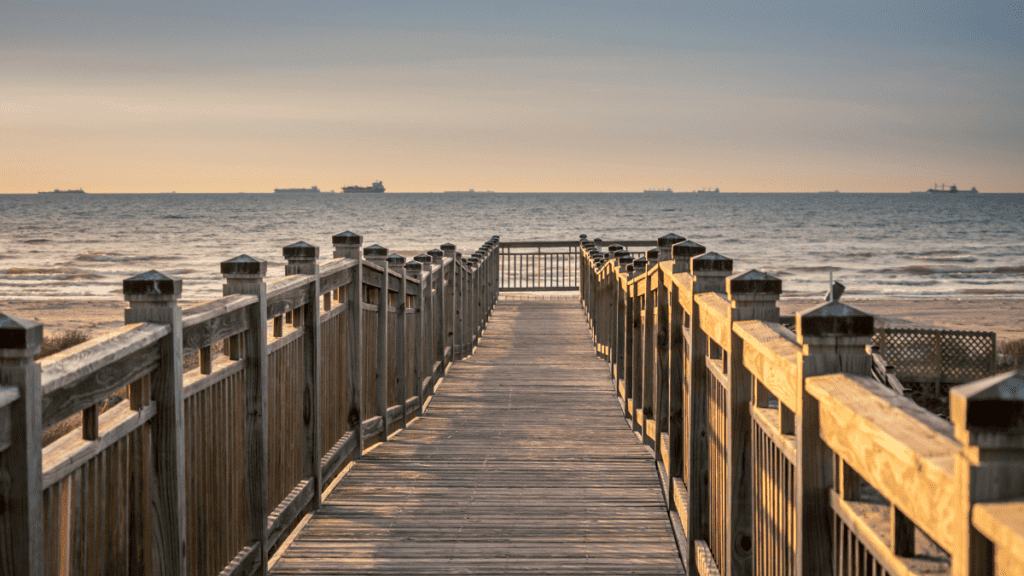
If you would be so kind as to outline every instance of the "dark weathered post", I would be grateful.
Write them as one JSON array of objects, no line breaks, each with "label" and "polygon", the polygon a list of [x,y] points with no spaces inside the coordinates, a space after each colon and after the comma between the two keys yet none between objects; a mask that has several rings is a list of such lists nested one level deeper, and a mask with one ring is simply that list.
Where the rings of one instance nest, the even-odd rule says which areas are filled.
[{"label": "dark weathered post", "polygon": [[349,402],[347,424],[357,439],[356,457],[361,455],[364,447],[362,430],[363,380],[363,351],[362,316],[363,288],[362,237],[349,231],[332,236],[332,243],[334,247],[334,258],[343,258],[352,260],[356,263],[352,268],[352,278],[346,289],[346,326],[348,382],[348,394]]},{"label": "dark weathered post", "polygon": [[123,293],[130,306],[125,312],[125,324],[144,322],[169,325],[172,333],[160,341],[160,366],[151,379],[152,397],[158,408],[151,425],[155,479],[152,485],[156,490],[153,499],[154,522],[158,529],[154,531],[155,556],[159,558],[162,571],[168,574],[182,574],[185,570],[186,555],[185,544],[185,449],[183,420],[182,373],[183,346],[182,341],[182,313],[178,302],[181,292],[181,280],[153,270],[122,281]]},{"label": "dark weathered post", "polygon": [[[407,364],[408,360],[411,356],[408,352],[406,338],[407,282],[405,274],[406,258],[398,254],[392,254],[387,257],[389,270],[397,271],[401,275],[396,302],[396,326],[395,349],[392,354],[395,367],[395,380],[392,384],[397,393],[402,408],[401,429],[406,426],[408,419],[406,404],[408,399]],[[394,429],[389,425],[386,429],[388,434],[399,428],[397,420]]]},{"label": "dark weathered post", "polygon": [[[388,435],[387,424],[388,398],[388,363],[389,359],[388,338],[388,326],[387,317],[389,310],[389,269],[387,259],[387,248],[374,244],[363,249],[364,259],[381,268],[381,285],[378,293],[376,358],[375,379],[376,416],[380,417],[380,442],[386,441]],[[374,433],[370,437],[378,435]]]},{"label": "dark weathered post", "polygon": [[260,573],[266,573],[268,555],[266,526],[269,473],[268,466],[267,415],[268,395],[268,369],[266,328],[267,322],[266,261],[243,255],[221,263],[221,272],[226,281],[223,290],[223,295],[243,294],[257,296],[258,302],[245,309],[249,327],[243,338],[243,356],[245,363],[245,431],[247,464],[246,473],[248,524],[249,539],[260,543]]},{"label": "dark weathered post", "polygon": [[725,408],[729,434],[726,452],[728,471],[728,492],[725,496],[728,515],[728,529],[725,533],[725,550],[729,551],[729,558],[722,561],[729,567],[723,573],[739,575],[752,574],[753,531],[752,526],[751,430],[750,405],[753,398],[752,376],[744,366],[743,341],[731,328],[733,322],[748,320],[759,320],[778,323],[779,317],[778,300],[782,291],[782,281],[768,274],[752,270],[745,273],[731,276],[726,279],[726,290],[730,303],[730,317],[731,353],[728,359],[729,386],[726,390]]},{"label": "dark weathered post", "polygon": [[[7,575],[44,576],[44,523],[42,489],[41,372],[33,357],[40,351],[43,340],[43,327],[40,323],[0,314],[0,427],[0,453],[4,464],[0,472],[5,481],[0,487],[3,517],[8,531],[0,542],[0,574]],[[178,568],[184,568],[183,558]]]},{"label": "dark weathered post", "polygon": [[798,461],[795,470],[795,487],[796,534],[800,535],[795,548],[804,575],[827,573],[831,570],[830,505],[828,492],[831,480],[828,472],[832,464],[829,459],[830,452],[821,440],[818,401],[806,391],[806,379],[811,376],[840,372],[870,377],[872,361],[869,350],[874,326],[874,317],[835,299],[796,314],[797,339],[803,350],[799,362],[801,392],[798,397],[795,411],[796,443]]},{"label": "dark weathered post", "polygon": [[[693,543],[697,540],[708,540],[710,536],[710,520],[707,514],[700,514],[693,511],[710,509],[708,480],[709,476],[708,413],[707,374],[705,360],[707,352],[707,335],[701,327],[699,306],[693,305],[691,322],[690,391],[689,406],[684,408],[687,412],[687,422],[690,427],[688,435],[690,440],[689,475],[687,482],[690,492],[690,526],[689,530],[691,547],[689,565],[696,566]],[[710,251],[690,259],[690,272],[692,279],[691,295],[707,292],[725,292],[725,280],[732,272],[732,260]]]},{"label": "dark weathered post", "polygon": [[302,308],[303,342],[304,406],[307,408],[303,410],[305,435],[304,475],[311,478],[313,485],[313,496],[311,503],[314,509],[318,509],[321,503],[322,483],[320,460],[321,453],[320,438],[320,368],[321,348],[319,307],[320,281],[318,259],[320,249],[305,242],[298,242],[283,248],[283,255],[287,262],[285,269],[285,275],[309,275],[313,279],[307,287],[307,302]]}]

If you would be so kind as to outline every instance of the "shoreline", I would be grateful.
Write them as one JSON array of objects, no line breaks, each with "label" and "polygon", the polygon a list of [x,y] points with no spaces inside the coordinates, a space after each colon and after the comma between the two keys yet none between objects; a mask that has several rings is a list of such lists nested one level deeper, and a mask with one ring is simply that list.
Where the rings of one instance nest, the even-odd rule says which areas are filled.
[{"label": "shoreline", "polygon": [[[842,301],[876,316],[876,325],[996,332],[999,341],[1024,339],[1024,299],[1020,298],[927,298],[860,300],[849,298]],[[0,313],[42,323],[46,335],[75,330],[83,331],[94,337],[122,325],[127,302],[122,300],[58,299],[9,300],[0,304]],[[779,306],[782,315],[794,315],[821,302],[821,298],[780,299]],[[185,309],[205,302],[205,300],[183,300],[180,305]]]}]

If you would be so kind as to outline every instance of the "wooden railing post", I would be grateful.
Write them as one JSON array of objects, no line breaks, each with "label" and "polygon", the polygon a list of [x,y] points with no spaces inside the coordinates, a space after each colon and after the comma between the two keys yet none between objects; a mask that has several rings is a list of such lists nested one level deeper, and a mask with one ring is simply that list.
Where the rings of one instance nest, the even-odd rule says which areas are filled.
[{"label": "wooden railing post", "polygon": [[[450,268],[448,274],[445,298],[446,305],[445,336],[445,347],[451,347],[452,359],[458,358],[457,343],[458,307],[459,303],[458,296],[458,261],[455,244],[447,243],[440,246],[445,258],[451,258]],[[447,358],[442,361],[446,367],[448,363]],[[446,318],[450,310],[450,321]]]},{"label": "wooden railing post", "polygon": [[363,249],[365,259],[381,268],[381,286],[378,293],[376,357],[375,376],[375,393],[377,416],[381,418],[381,442],[386,441],[388,436],[387,423],[388,399],[388,376],[389,350],[388,323],[389,293],[388,289],[389,279],[389,269],[387,259],[388,250],[384,247],[374,244]]},{"label": "wooden railing post", "polygon": [[643,369],[642,373],[643,381],[643,411],[644,429],[643,436],[645,443],[653,449],[656,448],[657,432],[657,400],[656,393],[658,386],[657,378],[658,374],[656,353],[657,347],[656,337],[658,320],[657,315],[658,309],[657,305],[659,289],[659,276],[657,272],[657,264],[659,252],[656,248],[646,251],[647,268],[650,272],[645,283],[644,305],[645,309],[645,318],[643,330]]},{"label": "wooden railing post", "polygon": [[458,354],[455,358],[462,359],[468,355],[467,335],[468,331],[467,305],[468,299],[468,273],[466,261],[461,252],[456,252],[454,257],[458,278],[456,288],[458,295],[456,299],[457,305],[455,312],[455,333],[456,337]]},{"label": "wooden railing post", "polygon": [[644,359],[643,350],[645,294],[638,279],[646,271],[647,261],[644,257],[633,261],[630,272],[632,309],[630,326],[631,338],[631,343],[628,360],[632,405],[630,416],[634,431],[644,436],[644,406],[643,383]]},{"label": "wooden railing post", "polygon": [[479,341],[480,317],[481,319],[480,307],[481,297],[480,299],[481,279],[480,269],[481,255],[477,251],[468,261],[470,272],[470,282],[471,286],[470,293],[471,297],[470,299],[472,312],[469,349],[471,353]]},{"label": "wooden railing post", "polygon": [[[689,301],[683,303],[677,285],[673,281],[673,290],[670,296],[669,309],[671,327],[670,332],[669,401],[669,454],[667,468],[670,479],[678,478],[688,486],[691,479],[683,475],[690,467],[683,465],[684,454],[690,454],[689,450],[684,451],[684,443],[693,441],[687,433],[691,426],[691,405],[687,400],[693,379],[691,367],[693,350],[687,347],[684,331],[687,327],[684,321],[684,315],[693,305],[691,292]],[[705,252],[704,247],[689,241],[681,241],[671,246],[672,265],[671,270],[673,274],[690,272],[690,259]],[[677,495],[677,485],[672,481],[669,502],[673,512],[681,515],[683,511],[678,510],[677,499],[689,506],[690,490]],[[682,528],[689,534],[691,520],[688,516],[679,520],[686,525]],[[689,551],[684,551],[684,561],[688,562]],[[689,276],[691,287],[693,278]]]},{"label": "wooden railing post", "polygon": [[[729,557],[723,561],[723,574],[742,576],[753,573],[752,481],[750,404],[753,398],[753,378],[744,365],[743,340],[731,329],[730,355],[727,367],[730,384],[726,392],[726,403],[729,435],[727,448],[728,486],[726,509],[728,513],[725,549],[729,551]],[[726,279],[726,290],[730,303],[730,324],[738,321],[757,320],[778,323],[779,317],[778,300],[782,291],[782,281],[776,277],[754,270],[731,276]]]},{"label": "wooden railing post", "polygon": [[432,311],[435,317],[436,333],[434,356],[431,367],[432,371],[434,363],[439,362],[439,369],[437,374],[433,376],[431,385],[433,389],[437,382],[445,373],[446,364],[445,351],[448,338],[446,315],[447,308],[450,304],[450,287],[445,284],[446,267],[444,261],[444,252],[439,249],[432,249],[426,253],[432,258],[432,265],[438,268],[436,289],[437,295],[437,305]]},{"label": "wooden railing post", "polygon": [[954,461],[954,474],[957,490],[956,528],[958,549],[950,550],[953,576],[974,576],[1019,573],[1022,551],[998,550],[993,547],[998,531],[989,529],[981,519],[985,516],[974,510],[977,504],[1024,500],[1024,370],[1017,370],[955,387],[950,392],[950,418],[954,426],[954,435],[963,447]]},{"label": "wooden railing post", "polygon": [[0,313],[0,463],[0,566],[0,574],[7,576],[44,576],[44,523],[42,490],[41,371],[34,358],[39,352],[43,341],[43,326],[39,323],[10,316]]},{"label": "wooden railing post", "polygon": [[402,418],[399,426],[398,420],[395,427],[387,426],[387,434],[406,426],[409,418],[406,407],[408,382],[407,371],[407,363],[412,356],[408,351],[408,344],[406,340],[407,281],[405,274],[406,258],[398,254],[390,254],[387,258],[389,270],[397,271],[401,275],[396,302],[396,322],[395,349],[392,353],[393,361],[395,368],[395,380],[390,384],[394,387],[402,408]]},{"label": "wooden railing post", "polygon": [[348,231],[332,236],[332,243],[334,247],[334,257],[355,260],[351,280],[346,289],[346,327],[348,387],[349,411],[347,421],[349,429],[353,431],[357,439],[356,455],[362,455],[364,447],[364,440],[362,432],[363,370],[362,296],[363,292],[362,257],[362,236]]},{"label": "wooden railing post", "polygon": [[869,377],[872,363],[870,348],[874,325],[874,316],[837,301],[827,301],[822,304],[800,312],[796,316],[797,340],[803,349],[798,363],[800,390],[795,408],[795,427],[797,458],[795,469],[795,502],[796,524],[794,533],[800,535],[795,548],[801,574],[805,576],[831,573],[832,553],[829,488],[831,483],[829,451],[821,439],[818,401],[806,390],[806,379],[812,376],[834,373],[844,373]]},{"label": "wooden railing post", "polygon": [[285,269],[285,275],[309,275],[314,279],[307,287],[307,302],[302,309],[303,340],[304,408],[303,412],[305,433],[304,476],[312,478],[313,496],[311,503],[314,510],[320,508],[322,491],[320,431],[321,412],[320,403],[320,361],[321,357],[320,318],[320,279],[318,262],[319,248],[302,241],[283,247],[283,255],[287,262]]},{"label": "wooden railing post", "polygon": [[246,468],[247,531],[249,541],[260,543],[260,574],[266,574],[268,557],[267,542],[268,492],[269,488],[267,410],[268,400],[267,316],[266,261],[243,255],[221,263],[221,272],[226,281],[223,287],[223,295],[244,294],[257,296],[259,302],[247,309],[249,328],[243,338],[243,355],[245,362],[245,416]]},{"label": "wooden railing post", "polygon": [[183,367],[182,314],[178,302],[181,292],[181,280],[167,276],[154,270],[123,280],[123,293],[130,306],[125,312],[125,324],[145,322],[169,325],[172,333],[160,342],[160,366],[154,373],[151,383],[152,397],[157,406],[157,413],[151,424],[155,481],[153,498],[154,526],[154,552],[163,574],[183,574],[186,566],[185,531],[185,449],[183,419],[182,374]]},{"label": "wooden railing post", "polygon": [[494,234],[491,239],[493,244],[492,265],[492,297],[488,307],[492,309],[496,304],[499,296],[501,276],[502,273],[500,261],[500,237]]},{"label": "wooden railing post", "polygon": [[[684,407],[689,428],[687,436],[690,440],[687,484],[689,491],[689,551],[688,566],[697,566],[696,540],[708,541],[710,534],[710,519],[706,511],[710,510],[709,484],[708,405],[708,388],[706,358],[708,336],[702,328],[700,307],[691,303],[693,313],[691,320],[690,371],[689,377],[690,389],[688,406]],[[692,280],[691,292],[693,296],[707,292],[725,292],[725,280],[732,272],[732,260],[713,252],[707,252],[690,258],[690,273]]]},{"label": "wooden railing post", "polygon": [[628,278],[627,271],[632,265],[633,257],[627,253],[616,260],[619,272],[615,279],[616,284],[615,289],[618,313],[616,329],[618,333],[617,340],[615,376],[615,385],[617,389],[621,384],[623,401],[628,403],[631,393],[630,379],[629,374],[631,370],[629,362],[631,346],[632,304],[631,289],[627,281],[620,280],[620,276]]},{"label": "wooden railing post", "polygon": [[[419,356],[421,365],[420,378],[418,383],[421,409],[428,396],[433,394],[433,384],[434,380],[433,371],[436,347],[433,340],[434,325],[433,318],[434,287],[432,277],[433,272],[432,257],[426,254],[421,254],[414,257],[414,261],[420,265],[419,274],[421,278],[420,317],[421,328],[418,332],[421,340]],[[410,269],[409,263],[406,270]]]},{"label": "wooden railing post", "polygon": [[411,342],[407,341],[406,345],[412,368],[412,381],[406,393],[406,403],[413,397],[417,398],[419,402],[417,407],[411,414],[406,409],[406,425],[409,418],[419,416],[422,412],[425,388],[423,384],[424,366],[424,353],[426,341],[424,314],[428,281],[423,278],[423,263],[414,259],[405,264],[405,275],[410,279],[419,281],[419,290],[414,299],[412,312],[413,330],[413,338]]}]

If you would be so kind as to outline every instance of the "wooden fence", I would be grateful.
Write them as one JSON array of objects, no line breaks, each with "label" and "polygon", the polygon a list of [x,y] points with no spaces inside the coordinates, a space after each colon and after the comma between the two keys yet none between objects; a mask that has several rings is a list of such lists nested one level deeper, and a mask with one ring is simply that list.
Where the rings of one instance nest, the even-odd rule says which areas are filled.
[{"label": "wooden fence", "polygon": [[[124,327],[36,363],[43,330],[40,324],[0,314],[0,575],[123,574],[261,574],[267,571],[268,557],[305,511],[318,509],[325,484],[349,462],[421,413],[449,364],[471,353],[498,294],[497,236],[466,260],[449,243],[409,262],[379,246],[362,247],[362,237],[348,232],[334,236],[334,260],[318,262],[318,248],[302,242],[285,247],[286,277],[265,282],[266,262],[245,255],[222,263],[225,297],[183,311],[178,304],[182,282],[154,271],[124,280],[124,294],[130,303]],[[41,431],[79,413],[82,426],[44,448]],[[101,414],[98,407],[117,392],[128,398]],[[182,358],[195,354],[199,367],[185,372]]]},{"label": "wooden fence", "polygon": [[907,328],[880,328],[874,335],[873,342],[887,362],[894,367],[896,376],[904,383],[935,383],[962,384],[994,374],[996,367],[996,334],[992,332],[960,331]]},{"label": "wooden fence", "polygon": [[901,574],[1024,574],[1024,372],[1006,373],[952,389],[950,424],[870,378],[873,317],[839,301],[827,302],[797,314],[795,333],[779,323],[780,280],[755,270],[733,275],[733,261],[674,235],[659,240],[660,249],[637,259],[617,245],[601,248],[581,240],[581,298],[591,324],[598,353],[609,362],[624,413],[654,454],[687,573],[739,575]]}]

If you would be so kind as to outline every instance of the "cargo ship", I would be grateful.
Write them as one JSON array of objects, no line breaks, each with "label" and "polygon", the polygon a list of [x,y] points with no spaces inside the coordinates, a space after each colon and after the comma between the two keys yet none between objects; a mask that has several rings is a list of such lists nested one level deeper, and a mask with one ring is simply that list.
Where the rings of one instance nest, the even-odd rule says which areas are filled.
[{"label": "cargo ship", "polygon": [[674,192],[670,187],[665,189],[647,189],[643,190],[643,194],[671,194]]},{"label": "cargo ship", "polygon": [[317,186],[313,186],[310,188],[298,188],[278,189],[274,189],[274,193],[322,193]]},{"label": "cargo ship", "polygon": [[346,186],[342,188],[344,193],[382,193],[386,190],[381,181],[377,181],[370,186]]},{"label": "cargo ship", "polygon": [[717,194],[721,193],[719,188],[715,188],[714,190],[708,189],[695,190],[694,193],[699,194]]},{"label": "cargo ship", "polygon": [[926,191],[927,193],[934,194],[975,194],[979,193],[975,186],[968,190],[964,190],[958,189],[956,185],[952,185],[947,189],[944,183],[940,188],[936,185]]},{"label": "cargo ship", "polygon": [[84,190],[80,189],[73,189],[65,190],[55,189],[51,191],[39,191],[38,194],[85,194]]}]

